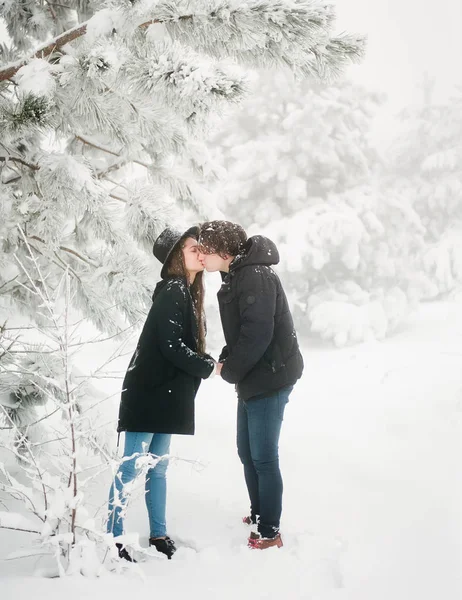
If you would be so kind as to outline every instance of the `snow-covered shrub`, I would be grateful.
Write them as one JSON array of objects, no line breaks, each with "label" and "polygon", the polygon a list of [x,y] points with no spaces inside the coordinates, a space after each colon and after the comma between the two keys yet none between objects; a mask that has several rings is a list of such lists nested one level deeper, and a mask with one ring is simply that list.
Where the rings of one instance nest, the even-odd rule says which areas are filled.
[{"label": "snow-covered shrub", "polygon": [[[318,335],[342,345],[387,336],[429,290],[430,283],[419,268],[425,247],[426,226],[407,189],[395,185],[371,141],[370,132],[374,115],[380,104],[380,97],[346,80],[326,87],[309,81],[296,82],[288,76],[263,73],[255,84],[256,91],[215,139],[217,155],[228,170],[228,177],[219,191],[222,207],[228,218],[239,221],[252,233],[264,233],[276,242],[280,250],[281,262],[278,268],[288,291],[299,330],[308,335]],[[360,299],[344,290],[354,285]],[[343,294],[340,303],[333,293]]]},{"label": "snow-covered shrub", "polygon": [[422,106],[413,107],[403,113],[401,131],[390,152],[390,177],[396,180],[395,186],[407,199],[408,204],[419,217],[424,228],[425,245],[422,251],[419,267],[420,277],[425,283],[424,297],[431,299],[458,289],[462,286],[462,153],[462,93],[441,104],[432,102],[430,93],[426,94]]}]

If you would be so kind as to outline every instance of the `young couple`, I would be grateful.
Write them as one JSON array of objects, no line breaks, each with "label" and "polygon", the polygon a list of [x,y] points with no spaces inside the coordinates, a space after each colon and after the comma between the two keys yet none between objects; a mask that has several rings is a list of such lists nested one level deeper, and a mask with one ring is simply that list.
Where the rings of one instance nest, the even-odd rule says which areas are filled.
[{"label": "young couple", "polygon": [[[141,456],[162,457],[169,454],[171,434],[194,434],[194,402],[201,380],[216,374],[235,385],[238,397],[237,420],[237,446],[250,499],[250,514],[242,520],[248,524],[258,524],[258,533],[251,533],[247,543],[251,548],[260,549],[283,545],[279,531],[283,487],[278,458],[278,442],[285,407],[294,384],[302,375],[303,363],[286,297],[278,277],[270,266],[279,263],[278,251],[272,241],[262,236],[248,238],[241,226],[226,221],[211,221],[182,233],[165,229],[154,243],[153,254],[162,263],[161,278],[155,289],[152,305],[124,380],[119,414],[118,431],[125,431],[124,457],[110,492],[107,531],[117,537],[123,534],[124,486],[135,478],[138,470],[136,460]],[[176,549],[165,528],[167,458],[163,458],[147,471],[145,487],[150,529],[149,545],[171,558]],[[220,271],[223,280],[217,296],[226,344],[217,362],[205,352],[205,321],[203,309],[204,291],[202,277],[204,268],[210,272]],[[131,562],[131,557],[124,545],[116,540],[119,556]]]}]

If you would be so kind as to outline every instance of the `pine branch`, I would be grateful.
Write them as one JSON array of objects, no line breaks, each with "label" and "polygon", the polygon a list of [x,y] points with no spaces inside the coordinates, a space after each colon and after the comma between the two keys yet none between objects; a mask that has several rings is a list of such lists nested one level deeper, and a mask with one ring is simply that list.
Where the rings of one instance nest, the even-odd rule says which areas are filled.
[{"label": "pine branch", "polygon": [[128,201],[118,196],[111,193],[110,192],[109,197],[110,197],[122,202],[126,203]]},{"label": "pine branch", "polygon": [[[104,177],[104,175],[114,170],[121,168],[130,162],[132,162],[148,169],[153,166],[149,164],[135,159],[130,159],[109,167],[106,170],[96,173],[96,177],[99,179]],[[84,144],[108,154],[109,154],[118,158],[122,158],[120,154],[109,148],[98,145],[76,134],[75,139],[76,139]],[[40,166],[26,162],[26,161],[18,157],[13,157],[9,156],[7,157],[0,157],[0,161],[3,160],[7,162],[15,162],[27,167],[32,170],[36,171],[40,171]],[[3,183],[5,184],[12,183],[21,179],[21,175]],[[71,253],[73,252],[69,249],[60,246],[60,249]],[[40,241],[44,241],[36,237],[32,236],[32,238]],[[115,198],[119,200],[121,198]],[[79,258],[82,258],[78,255]]]},{"label": "pine branch", "polygon": [[86,33],[88,21],[80,25],[79,25],[61,34],[48,43],[38,49],[32,56],[8,65],[0,70],[0,82],[9,79],[15,75],[23,65],[24,67],[31,58],[45,58],[66,44],[80,37]]},{"label": "pine branch", "polygon": [[[19,70],[23,66],[32,58],[45,58],[61,48],[65,45],[84,35],[87,30],[88,20],[86,22],[71,29],[63,33],[56,37],[50,42],[39,48],[32,56],[8,65],[2,69],[0,69],[0,81],[10,80]],[[146,28],[152,24],[159,23],[161,21],[153,19],[140,25],[139,28]],[[190,16],[186,16],[182,19],[193,18]]]},{"label": "pine branch", "polygon": [[130,161],[124,159],[124,160],[119,161],[110,166],[103,170],[94,172],[97,179],[104,179],[107,174],[120,169],[127,165]]},{"label": "pine branch", "polygon": [[98,145],[76,134],[75,139],[76,139],[84,144],[114,156],[119,157],[120,157],[120,154],[109,148]]},{"label": "pine branch", "polygon": [[41,168],[37,165],[31,164],[18,157],[6,156],[8,157],[0,157],[0,160],[4,161],[9,162],[9,161],[18,163],[31,169],[32,170],[37,171]]},{"label": "pine branch", "polygon": [[115,187],[120,187],[124,189],[128,192],[129,192],[129,189],[127,187],[120,183],[109,178],[110,177],[105,177],[105,179],[103,180],[110,182],[108,183],[112,183]]},{"label": "pine branch", "polygon": [[[50,262],[56,265],[60,270],[66,271],[67,268],[80,283],[81,279],[79,276],[69,265],[65,263],[57,256],[57,258],[60,262],[50,259]],[[32,248],[38,255],[45,256],[43,252],[42,252],[37,248],[33,245],[27,242],[26,242],[28,247]],[[19,281],[19,285],[31,292],[29,288],[20,282]],[[19,263],[24,270],[23,266],[20,262],[16,256],[16,259]],[[56,257],[56,252],[55,255]]]},{"label": "pine branch", "polygon": [[18,175],[20,176],[13,177],[13,178],[6,181],[2,182],[4,185],[8,185],[12,183],[14,183],[20,180],[21,180],[22,176]]},{"label": "pine branch", "polygon": [[[63,246],[59,246],[59,249],[75,256],[90,266],[94,267],[97,266],[88,259],[84,257],[74,250]],[[30,235],[32,236],[28,236],[28,239],[32,239],[40,242],[46,245],[46,241],[39,237],[34,235]]]},{"label": "pine branch", "polygon": [[54,9],[54,5],[47,0],[45,0],[46,3],[55,22],[57,21],[57,15],[55,10]]},{"label": "pine branch", "polygon": [[[216,56],[234,56],[244,61],[263,66],[273,63],[289,66],[293,69],[312,74],[317,72],[316,62],[319,56],[319,45],[323,46],[325,50],[322,62],[337,62],[339,58],[335,42],[329,46],[329,35],[335,16],[332,5],[322,1],[296,0],[287,4],[265,0],[250,0],[234,6],[228,6],[224,3],[217,2],[215,6],[210,5],[205,13],[201,2],[156,3],[153,9],[152,19],[148,14],[139,15],[140,19],[149,19],[136,26],[142,30],[157,22],[165,24],[174,38],[181,42]],[[89,21],[63,33],[37,50],[32,57],[45,58],[66,44],[86,34]],[[32,56],[0,69],[0,82],[13,77]],[[363,39],[357,37],[358,49],[350,48],[349,55],[352,60],[362,52]],[[240,23],[246,23],[245,35]],[[195,15],[191,8],[197,10]]]},{"label": "pine branch", "polygon": [[[82,137],[83,136],[76,135],[75,138],[85,144],[96,149],[114,156],[121,158],[121,154],[109,148],[105,147],[101,145],[98,145]],[[126,162],[132,162],[148,169],[152,166],[147,163],[142,162],[135,159],[133,159]],[[103,173],[100,173],[99,176],[102,176]]]}]

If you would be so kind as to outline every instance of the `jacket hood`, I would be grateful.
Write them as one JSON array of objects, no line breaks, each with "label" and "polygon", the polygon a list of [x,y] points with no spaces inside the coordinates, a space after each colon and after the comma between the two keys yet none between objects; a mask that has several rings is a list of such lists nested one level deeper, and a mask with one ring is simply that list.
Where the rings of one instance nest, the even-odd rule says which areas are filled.
[{"label": "jacket hood", "polygon": [[241,254],[236,257],[230,265],[230,271],[236,270],[244,266],[255,265],[275,265],[279,263],[279,253],[275,244],[267,237],[261,235],[257,235],[249,238]]}]

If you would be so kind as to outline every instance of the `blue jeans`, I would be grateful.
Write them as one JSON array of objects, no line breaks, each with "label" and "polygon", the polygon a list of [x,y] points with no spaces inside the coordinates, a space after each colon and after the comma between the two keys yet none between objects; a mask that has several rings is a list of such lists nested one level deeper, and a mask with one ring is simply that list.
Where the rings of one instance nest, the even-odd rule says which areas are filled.
[{"label": "blue jeans", "polygon": [[[109,515],[107,525],[107,532],[113,534],[115,538],[124,532],[122,511],[128,497],[122,492],[124,484],[134,480],[139,472],[135,464],[138,457],[143,455],[150,454],[156,456],[162,456],[169,453],[171,434],[139,432],[125,432],[125,438],[124,457],[134,457],[122,462],[110,490],[108,507]],[[162,537],[166,535],[166,524],[165,520],[166,506],[166,472],[168,464],[168,459],[162,459],[152,468],[147,471],[145,485],[145,499],[149,517],[150,531],[150,537]],[[114,485],[118,492],[119,502],[123,506],[114,506]]]},{"label": "blue jeans", "polygon": [[255,520],[259,515],[258,530],[263,537],[274,537],[279,531],[282,503],[283,484],[279,466],[279,457],[278,450],[279,438],[285,407],[289,399],[293,386],[287,386],[266,397],[253,398],[246,401],[238,400],[237,421],[237,444],[238,454],[243,465],[245,478],[251,505],[251,515]]}]

